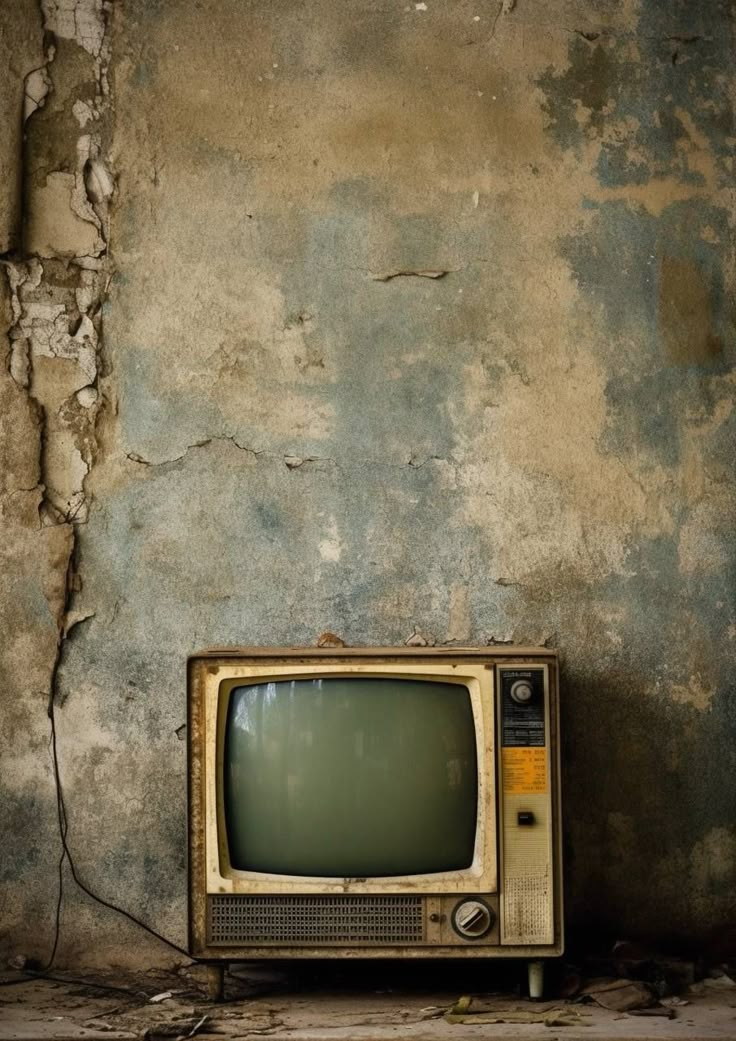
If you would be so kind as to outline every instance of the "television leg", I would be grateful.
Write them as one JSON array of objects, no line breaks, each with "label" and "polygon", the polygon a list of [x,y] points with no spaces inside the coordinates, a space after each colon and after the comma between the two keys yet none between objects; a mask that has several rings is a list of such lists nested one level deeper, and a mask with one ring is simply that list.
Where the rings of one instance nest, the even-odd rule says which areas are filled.
[{"label": "television leg", "polygon": [[527,962],[528,976],[528,986],[529,998],[536,1001],[541,1000],[543,996],[544,986],[544,962],[541,960],[535,960]]},{"label": "television leg", "polygon": [[224,1000],[224,979],[226,967],[224,963],[217,963],[206,965],[207,992],[209,1000],[216,1002]]}]

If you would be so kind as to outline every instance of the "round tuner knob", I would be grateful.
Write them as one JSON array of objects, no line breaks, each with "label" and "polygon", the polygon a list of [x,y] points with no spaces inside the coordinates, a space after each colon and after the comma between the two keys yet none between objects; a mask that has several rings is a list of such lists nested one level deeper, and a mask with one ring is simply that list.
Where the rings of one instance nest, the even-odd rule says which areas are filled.
[{"label": "round tuner knob", "polygon": [[512,700],[519,704],[526,704],[531,701],[533,694],[533,689],[530,683],[525,680],[518,680],[512,684],[510,692]]},{"label": "round tuner knob", "polygon": [[452,915],[452,925],[456,932],[465,939],[478,939],[486,935],[493,927],[495,920],[495,913],[484,901],[477,899],[467,899],[457,904]]}]

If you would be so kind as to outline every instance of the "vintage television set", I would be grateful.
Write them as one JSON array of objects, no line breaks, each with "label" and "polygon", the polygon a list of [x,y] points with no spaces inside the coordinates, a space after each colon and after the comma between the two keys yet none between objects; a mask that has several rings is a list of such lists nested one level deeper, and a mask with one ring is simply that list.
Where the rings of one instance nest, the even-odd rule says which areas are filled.
[{"label": "vintage television set", "polygon": [[217,649],[193,655],[188,662],[189,836],[189,934],[191,955],[208,963],[212,996],[221,991],[224,966],[234,960],[343,957],[524,958],[529,962],[531,996],[540,996],[542,959],[563,952],[560,828],[558,664],[553,650],[494,646],[485,648]]}]

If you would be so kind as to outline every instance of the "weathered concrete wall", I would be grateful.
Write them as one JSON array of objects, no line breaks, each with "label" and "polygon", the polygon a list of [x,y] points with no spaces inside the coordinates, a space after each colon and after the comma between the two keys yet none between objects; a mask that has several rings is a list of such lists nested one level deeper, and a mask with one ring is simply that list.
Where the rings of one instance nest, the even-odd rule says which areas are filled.
[{"label": "weathered concrete wall", "polygon": [[[569,923],[629,935],[705,937],[733,913],[736,888],[734,521],[733,103],[732,22],[727,2],[568,0],[271,3],[44,0],[45,43],[37,10],[17,5],[18,37],[30,42],[6,97],[13,113],[28,70],[44,66],[51,90],[25,127],[25,236],[6,268],[8,368],[3,385],[7,463],[3,671],[6,756],[3,808],[13,843],[3,865],[5,949],[43,956],[50,945],[59,846],[48,744],[47,696],[53,687],[72,848],[83,879],[182,942],[185,935],[185,654],[209,643],[311,643],[326,628],[353,644],[401,643],[417,631],[442,643],[545,642],[564,653],[565,793]],[[106,962],[168,956],[118,919],[69,891],[60,960]]]}]

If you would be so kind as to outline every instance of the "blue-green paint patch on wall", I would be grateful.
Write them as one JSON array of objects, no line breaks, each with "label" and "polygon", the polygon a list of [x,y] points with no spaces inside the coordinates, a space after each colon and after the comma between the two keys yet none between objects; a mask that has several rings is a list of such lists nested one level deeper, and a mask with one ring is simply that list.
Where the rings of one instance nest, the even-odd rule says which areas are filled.
[{"label": "blue-green paint patch on wall", "polygon": [[733,304],[726,291],[723,239],[729,216],[726,210],[699,199],[670,204],[659,216],[620,200],[591,205],[594,215],[583,233],[564,238],[559,245],[581,291],[604,310],[609,337],[603,347],[608,375],[606,394],[609,407],[607,426],[602,443],[606,450],[621,454],[646,447],[652,461],[671,468],[681,459],[681,431],[695,407],[711,413],[715,405],[714,377],[722,376],[732,368],[736,347]]},{"label": "blue-green paint patch on wall", "polygon": [[564,71],[549,67],[537,83],[546,97],[543,106],[549,121],[549,129],[560,148],[581,151],[588,142],[600,142],[596,166],[598,180],[607,187],[641,184],[658,177],[676,177],[685,184],[703,185],[703,174],[689,166],[688,150],[705,142],[714,159],[719,185],[726,186],[732,182],[731,149],[726,138],[733,134],[734,114],[726,71],[732,59],[732,42],[723,27],[729,16],[722,2],[663,4],[655,1],[642,4],[637,29],[629,31],[572,32],[568,50],[569,65]]},{"label": "blue-green paint patch on wall", "polygon": [[[734,348],[734,308],[725,290],[723,240],[728,238],[729,211],[704,199],[694,198],[666,206],[660,214],[654,214],[635,201],[620,200],[601,202],[587,198],[585,207],[594,215],[581,234],[566,236],[560,240],[560,253],[569,263],[578,286],[604,308],[607,324],[615,337],[637,336],[651,357],[659,355],[664,363],[668,356],[658,340],[662,259],[668,256],[692,265],[708,288],[710,303],[709,323],[725,348]],[[722,357],[716,357],[706,363],[711,372],[723,371],[726,363]],[[703,364],[697,356],[692,364]]]}]

